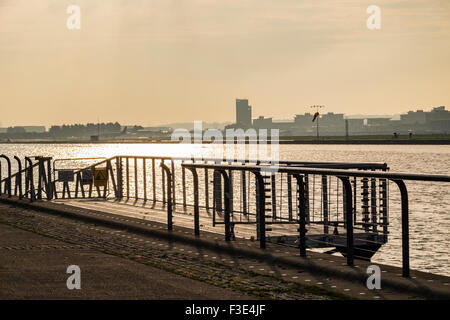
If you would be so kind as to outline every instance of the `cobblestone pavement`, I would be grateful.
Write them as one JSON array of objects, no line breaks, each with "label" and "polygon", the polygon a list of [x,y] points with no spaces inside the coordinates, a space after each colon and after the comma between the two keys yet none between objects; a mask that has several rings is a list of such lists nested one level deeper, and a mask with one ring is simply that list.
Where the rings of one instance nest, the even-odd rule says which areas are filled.
[{"label": "cobblestone pavement", "polygon": [[[279,269],[269,270],[267,275],[252,271],[252,265],[258,266],[258,261],[250,258],[232,256],[227,254],[222,254],[203,248],[150,236],[129,232],[125,228],[120,229],[72,219],[60,216],[0,203],[0,223],[5,224],[67,242],[67,247],[85,247],[125,258],[161,269],[179,275],[220,287],[235,290],[239,295],[246,294],[255,298],[274,299],[316,299],[345,298],[346,296],[317,286],[300,284],[295,282],[283,280]],[[26,250],[39,249],[42,245],[31,243],[24,248],[8,247],[13,250],[28,249]],[[59,249],[64,251],[64,246]]]}]

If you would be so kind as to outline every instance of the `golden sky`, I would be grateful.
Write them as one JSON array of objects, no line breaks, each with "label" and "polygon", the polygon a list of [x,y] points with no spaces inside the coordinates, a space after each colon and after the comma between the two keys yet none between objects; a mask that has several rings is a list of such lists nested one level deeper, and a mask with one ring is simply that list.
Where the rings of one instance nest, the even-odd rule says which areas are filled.
[{"label": "golden sky", "polygon": [[[325,111],[352,114],[392,114],[414,109],[445,105],[450,109],[450,0],[348,0],[342,1],[318,0],[23,0],[0,0],[0,126],[76,123],[118,121],[123,124],[155,125],[174,122],[211,121],[235,121],[235,98],[248,98],[253,108],[253,118],[262,115],[288,120],[295,115],[311,111],[309,106],[315,104],[326,105]],[[74,3],[81,8],[81,30],[68,30],[66,8]],[[381,9],[381,30],[369,30],[366,26],[368,5],[378,5]]]}]

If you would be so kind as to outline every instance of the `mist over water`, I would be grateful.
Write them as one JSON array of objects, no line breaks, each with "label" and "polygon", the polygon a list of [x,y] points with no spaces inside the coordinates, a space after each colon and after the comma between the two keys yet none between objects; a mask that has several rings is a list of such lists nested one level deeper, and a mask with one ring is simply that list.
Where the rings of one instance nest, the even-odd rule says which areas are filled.
[{"label": "mist over water", "polygon": [[[450,243],[450,183],[406,182],[409,195],[410,223],[410,242],[411,268],[418,270],[446,275],[450,275],[449,247]],[[409,146],[403,145],[279,145],[280,160],[321,161],[360,162],[387,162],[391,172],[450,174],[450,146],[414,145]],[[90,157],[110,157],[118,155],[163,156],[174,156],[181,157],[190,156],[201,151],[213,157],[215,153],[211,145],[148,144],[0,144],[0,153],[11,157],[16,155],[22,158],[26,156],[51,156],[55,159]],[[396,186],[391,183],[389,190],[389,216],[390,220],[389,233],[389,240],[372,259],[373,262],[401,266],[401,232],[400,209],[400,195]],[[12,160],[13,170],[16,170],[16,163]]]}]

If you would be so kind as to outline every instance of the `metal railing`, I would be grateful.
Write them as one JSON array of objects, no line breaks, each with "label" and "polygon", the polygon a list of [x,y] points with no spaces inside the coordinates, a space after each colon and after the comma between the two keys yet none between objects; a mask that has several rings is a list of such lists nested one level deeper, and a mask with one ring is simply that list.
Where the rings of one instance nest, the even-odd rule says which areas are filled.
[{"label": "metal railing", "polygon": [[[2,185],[3,187],[3,192],[11,197],[13,193],[12,181],[14,180],[14,195],[18,196],[21,200],[24,197],[31,200],[29,201],[42,200],[44,192],[47,200],[51,200],[53,193],[53,184],[51,174],[51,158],[37,156],[35,157],[25,157],[23,161],[25,166],[22,166],[22,162],[20,158],[16,156],[13,156],[17,163],[17,171],[12,175],[12,163],[8,156],[4,155],[0,155],[0,159],[4,159],[7,164],[7,177],[2,179],[2,171],[1,160],[0,163],[0,195],[2,192]],[[32,158],[36,161],[33,163]]]},{"label": "metal railing", "polygon": [[[355,226],[352,196],[352,186],[350,182],[350,178],[376,179],[386,179],[393,182],[398,186],[401,196],[401,218],[402,240],[402,273],[404,277],[409,277],[410,273],[409,254],[409,224],[408,193],[404,180],[443,182],[450,182],[450,176],[446,175],[413,174],[399,173],[373,172],[335,169],[278,167],[276,172],[289,174],[295,177],[299,188],[299,217],[298,221],[299,227],[299,240],[300,256],[306,257],[306,218],[307,214],[305,192],[305,177],[309,175],[334,176],[341,180],[345,194],[345,207],[346,249],[347,265],[354,266],[354,230]],[[266,248],[266,238],[265,234],[266,230],[265,198],[263,190],[264,186],[262,175],[269,169],[261,166],[223,165],[197,164],[184,164],[183,166],[190,169],[195,176],[196,170],[203,169],[210,169],[220,173],[224,177],[225,191],[225,198],[229,197],[230,185],[226,172],[239,171],[243,172],[247,171],[253,173],[258,181],[258,187],[256,190],[259,199],[258,222],[260,248]],[[230,219],[231,213],[228,207],[225,207],[225,238],[228,242],[230,238]],[[199,212],[196,208],[195,212]]]},{"label": "metal railing", "polygon": [[[174,212],[194,215],[194,234],[200,235],[200,217],[209,218],[213,226],[224,225],[225,240],[233,239],[235,226],[253,229],[262,249],[266,247],[266,240],[298,246],[301,256],[306,256],[306,248],[332,248],[346,256],[348,265],[353,265],[355,257],[369,259],[389,238],[389,182],[397,184],[401,195],[403,276],[409,276],[409,241],[408,194],[404,180],[450,182],[450,176],[389,173],[386,163],[355,163],[280,161],[276,171],[271,171],[267,163],[249,160],[234,160],[210,158],[200,159],[177,157],[119,155],[109,158],[53,159],[46,157],[26,157],[24,164],[16,157],[18,171],[12,175],[11,160],[3,154],[0,158],[0,193],[13,194],[35,201],[44,198],[48,200],[66,198],[112,198],[118,200],[140,200],[158,205],[167,210],[168,229],[172,229]],[[97,186],[92,173],[100,168],[107,172],[107,185]],[[60,171],[71,171],[74,179],[60,177]],[[1,170],[2,161],[7,164],[7,177],[3,178]],[[82,174],[90,172],[91,179],[85,179]]]}]

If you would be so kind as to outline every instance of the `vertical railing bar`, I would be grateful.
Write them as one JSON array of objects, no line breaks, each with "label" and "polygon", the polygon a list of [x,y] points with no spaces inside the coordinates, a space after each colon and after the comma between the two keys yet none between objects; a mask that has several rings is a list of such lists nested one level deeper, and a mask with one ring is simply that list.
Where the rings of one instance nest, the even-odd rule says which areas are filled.
[{"label": "vertical railing bar", "polygon": [[152,158],[152,191],[153,201],[155,204],[156,200],[156,177],[155,160],[156,159]]},{"label": "vertical railing bar", "polygon": [[352,197],[352,187],[350,181],[348,177],[338,177],[342,182],[344,189],[346,201],[346,210],[345,214],[346,218],[346,228],[347,246],[347,250],[346,254],[347,258],[347,265],[352,266],[354,265],[354,250],[353,227],[353,220]]},{"label": "vertical railing bar", "polygon": [[207,168],[204,169],[204,173],[205,191],[205,202],[206,210],[209,214],[210,211],[209,202],[209,179],[208,172],[209,172]]},{"label": "vertical railing bar", "polygon": [[139,198],[138,191],[138,175],[137,162],[137,158],[135,155],[134,160],[134,172],[135,188],[135,199],[137,200]]},{"label": "vertical railing bar", "polygon": [[306,212],[305,189],[305,184],[303,178],[303,176],[299,175],[295,175],[297,182],[298,195],[299,213],[299,241],[300,257],[306,257]]},{"label": "vertical railing bar", "polygon": [[270,176],[271,181],[271,185],[272,211],[272,217],[275,221],[277,217],[276,216],[277,211],[276,204],[276,177],[274,173],[271,173],[271,178]]},{"label": "vertical railing bar", "polygon": [[328,184],[327,177],[326,175],[322,175],[322,197],[323,205],[322,203],[323,211],[323,216],[324,230],[324,234],[328,234],[329,232],[329,227],[328,225],[329,221],[328,202]]},{"label": "vertical railing bar", "polygon": [[162,170],[163,177],[166,172],[167,176],[167,182],[168,180],[167,187],[167,195],[168,199],[167,204],[167,227],[169,231],[172,231],[173,227],[173,223],[172,219],[173,219],[172,205],[172,201],[171,196],[172,196],[171,187],[171,182],[170,184],[171,178],[171,174],[170,170],[164,163],[164,161],[161,161],[160,165],[162,169]]},{"label": "vertical railing bar", "polygon": [[255,181],[257,188],[256,196],[257,200],[257,237],[260,242],[260,248],[265,250],[266,246],[266,234],[265,211],[265,191],[264,180],[262,174],[258,171],[254,171]]},{"label": "vertical railing bar", "polygon": [[246,184],[246,171],[244,170],[242,171],[241,172],[241,182],[242,200],[243,214],[246,215],[248,214],[247,209],[247,203]]},{"label": "vertical railing bar", "polygon": [[195,236],[199,236],[200,234],[199,212],[199,187],[198,176],[197,172],[195,168],[190,168],[191,171],[193,175],[194,198],[194,232]]},{"label": "vertical railing bar", "polygon": [[47,200],[52,200],[53,196],[53,185],[51,171],[51,158],[48,158],[47,161]]},{"label": "vertical railing bar", "polygon": [[293,216],[292,197],[292,175],[288,173],[287,176],[287,183],[288,201],[288,218],[290,222],[293,220]]},{"label": "vertical railing bar", "polygon": [[37,198],[40,200],[42,200],[42,159],[40,156],[38,159],[38,191]]},{"label": "vertical railing bar", "polygon": [[126,163],[126,190],[127,198],[128,200],[130,195],[129,178],[129,157],[125,157]]},{"label": "vertical railing bar", "polygon": [[408,198],[408,194],[406,186],[403,180],[391,180],[396,183],[400,190],[401,196],[401,206],[402,236],[402,277],[410,277],[410,272],[409,249],[409,217]]},{"label": "vertical railing bar", "polygon": [[[186,212],[186,182],[185,169],[183,165],[182,168],[182,194],[183,208]],[[184,164],[184,160],[182,160],[182,165]],[[194,187],[194,191],[195,193],[195,189]],[[197,178],[198,180],[198,177]],[[197,191],[198,193],[198,190]]]},{"label": "vertical railing bar", "polygon": [[[165,177],[164,170],[165,170],[163,166],[162,165],[166,166],[165,165],[165,163],[163,159],[161,160],[162,176],[162,197],[163,205],[167,204],[166,203],[165,183],[166,182]],[[168,180],[168,184],[170,184],[170,180]],[[167,196],[171,197],[170,195]]]},{"label": "vertical railing bar", "polygon": [[171,180],[170,180],[172,184],[172,196],[173,208],[175,211],[176,207],[176,189],[175,176],[176,176],[174,160],[172,158],[171,160],[171,170],[172,168],[171,176]]},{"label": "vertical railing bar", "polygon": [[148,201],[147,200],[147,183],[146,166],[146,158],[144,157],[142,158],[143,172],[143,192],[144,202]]}]

